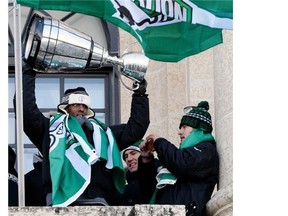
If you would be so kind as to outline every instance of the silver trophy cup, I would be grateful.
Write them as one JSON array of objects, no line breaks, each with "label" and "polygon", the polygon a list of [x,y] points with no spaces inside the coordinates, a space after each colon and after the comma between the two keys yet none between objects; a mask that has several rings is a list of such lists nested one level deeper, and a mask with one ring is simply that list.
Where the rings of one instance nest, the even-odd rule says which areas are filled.
[{"label": "silver trophy cup", "polygon": [[64,23],[58,20],[55,20],[50,17],[43,17],[35,13],[28,26],[28,32],[24,41],[24,59],[35,71],[47,73],[87,71],[90,69],[94,69],[99,68],[110,63],[111,64],[120,66],[120,70],[121,74],[139,83],[143,80],[146,72],[149,60],[143,53],[132,52],[123,54],[121,58],[109,55],[107,50],[98,44],[94,42],[92,38],[84,33],[78,31]]}]

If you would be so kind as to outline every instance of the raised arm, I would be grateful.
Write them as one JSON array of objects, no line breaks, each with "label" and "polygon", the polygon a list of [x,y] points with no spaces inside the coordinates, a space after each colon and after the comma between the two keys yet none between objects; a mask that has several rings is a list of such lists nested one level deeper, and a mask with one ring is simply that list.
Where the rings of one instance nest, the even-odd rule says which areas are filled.
[{"label": "raised arm", "polygon": [[[22,78],[23,82],[23,117],[24,131],[25,133],[36,147],[42,152],[42,147],[43,139],[45,132],[45,127],[48,127],[49,121],[40,111],[36,103],[35,92],[35,75],[36,75],[35,71],[30,68],[24,70]],[[14,102],[14,107],[16,110],[16,99],[14,94],[13,104]],[[47,133],[48,129],[46,129]]]},{"label": "raised arm", "polygon": [[140,88],[133,93],[132,98],[130,116],[128,121],[126,124],[116,125],[110,127],[117,141],[118,145],[120,151],[136,142],[144,137],[150,123],[149,104],[148,94],[145,95],[147,83],[145,79],[140,85]]}]

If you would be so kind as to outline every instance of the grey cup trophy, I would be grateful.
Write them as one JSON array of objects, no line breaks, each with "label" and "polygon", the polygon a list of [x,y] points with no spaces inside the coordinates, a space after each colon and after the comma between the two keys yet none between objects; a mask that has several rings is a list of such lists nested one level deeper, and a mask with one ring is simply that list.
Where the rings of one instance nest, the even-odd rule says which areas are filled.
[{"label": "grey cup trophy", "polygon": [[98,44],[94,42],[92,38],[84,33],[77,30],[58,20],[56,20],[50,17],[43,17],[35,13],[28,26],[28,32],[24,41],[24,60],[36,71],[47,73],[68,72],[83,71],[95,68],[99,68],[107,64],[119,65],[121,74],[129,78],[139,85],[139,84],[144,78],[147,68],[149,60],[143,53],[129,52],[131,53],[124,53],[121,58],[109,55],[107,50]]}]

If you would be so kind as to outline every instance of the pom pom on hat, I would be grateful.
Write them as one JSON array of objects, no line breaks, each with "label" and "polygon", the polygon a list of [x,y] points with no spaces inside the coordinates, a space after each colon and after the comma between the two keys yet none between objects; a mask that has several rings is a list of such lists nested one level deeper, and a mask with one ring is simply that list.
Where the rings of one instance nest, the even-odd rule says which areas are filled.
[{"label": "pom pom on hat", "polygon": [[185,107],[184,110],[185,114],[182,118],[179,127],[180,129],[182,125],[187,125],[204,131],[205,132],[212,132],[213,128],[212,127],[212,122],[210,113],[208,112],[209,108],[209,103],[206,101],[201,101],[196,108],[196,106]]},{"label": "pom pom on hat", "polygon": [[78,88],[71,89],[67,89],[64,93],[61,103],[58,106],[58,111],[66,113],[68,112],[64,109],[69,105],[74,104],[83,104],[87,106],[88,108],[86,116],[87,118],[92,117],[95,115],[94,111],[90,108],[91,100],[91,99],[87,92],[86,92],[85,88],[81,87],[76,87]]}]

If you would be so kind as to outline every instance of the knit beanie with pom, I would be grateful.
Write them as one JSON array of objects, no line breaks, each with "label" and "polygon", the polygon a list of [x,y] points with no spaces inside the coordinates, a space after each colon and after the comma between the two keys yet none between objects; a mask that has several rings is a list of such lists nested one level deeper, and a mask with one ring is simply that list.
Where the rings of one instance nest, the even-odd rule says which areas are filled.
[{"label": "knit beanie with pom", "polygon": [[196,108],[196,106],[193,106],[185,107],[184,110],[185,113],[181,120],[179,127],[179,129],[180,129],[182,125],[187,125],[193,127],[191,128],[196,128],[202,130],[202,131],[211,133],[213,129],[212,127],[212,123],[211,116],[208,111],[209,109],[209,103],[206,101],[201,101]]}]

